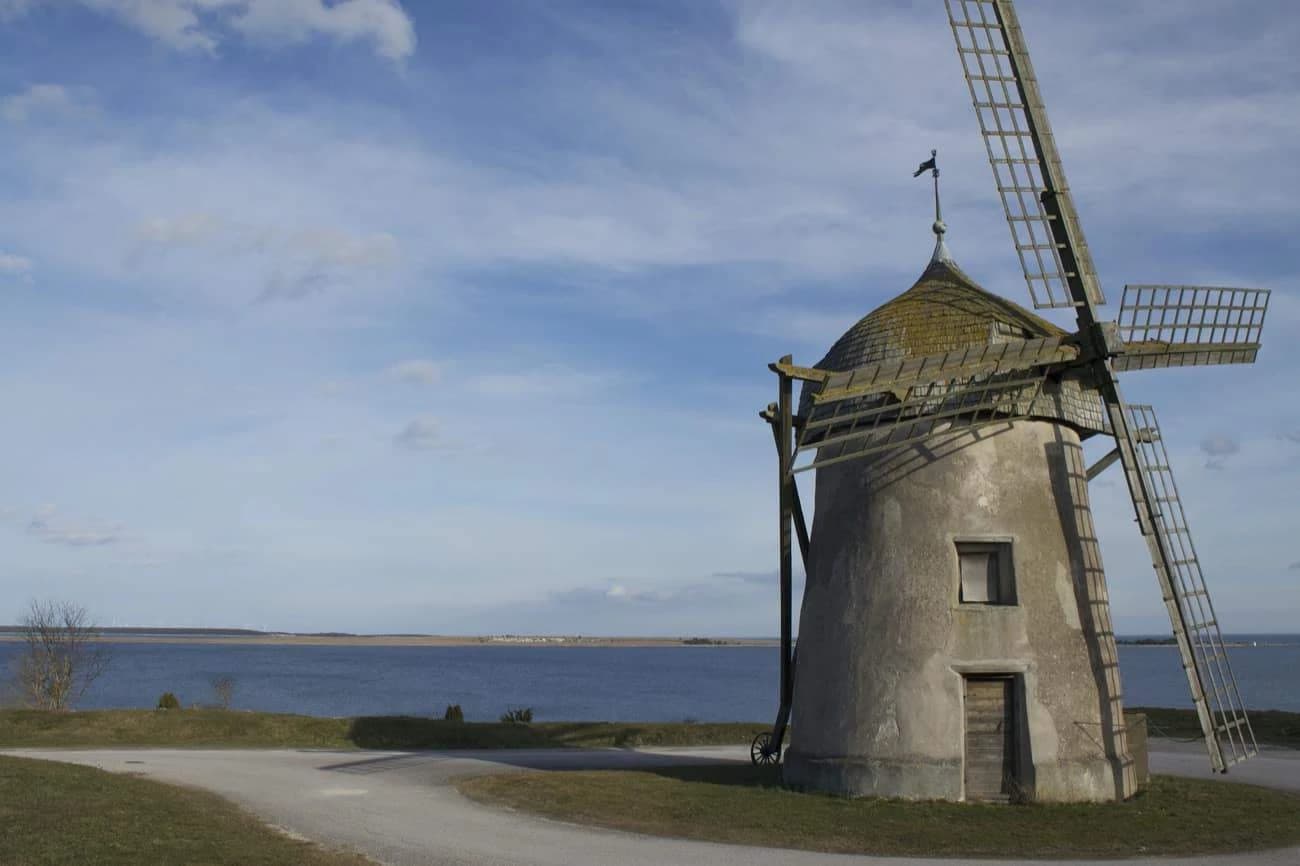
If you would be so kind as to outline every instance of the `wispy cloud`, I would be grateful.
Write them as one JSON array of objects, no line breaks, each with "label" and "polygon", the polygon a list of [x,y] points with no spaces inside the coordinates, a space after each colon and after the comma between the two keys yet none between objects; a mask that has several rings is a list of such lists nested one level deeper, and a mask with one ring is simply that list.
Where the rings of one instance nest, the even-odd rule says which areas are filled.
[{"label": "wispy cloud", "polygon": [[1222,434],[1214,434],[1203,439],[1200,443],[1200,449],[1207,458],[1205,465],[1211,469],[1221,469],[1227,458],[1237,454],[1242,450],[1240,444],[1235,438]]},{"label": "wispy cloud", "polygon": [[467,387],[481,394],[494,397],[520,397],[545,398],[592,396],[625,380],[624,376],[616,371],[608,370],[583,370],[560,364],[547,363],[532,369],[484,373],[468,378]]},{"label": "wispy cloud", "polygon": [[713,577],[717,578],[740,581],[746,583],[761,585],[775,585],[779,579],[779,573],[775,571],[752,572],[746,571],[726,571],[713,573]]},{"label": "wispy cloud", "polygon": [[[342,42],[366,42],[378,55],[393,60],[408,58],[417,46],[414,24],[397,0],[341,0],[331,3],[324,0],[144,0],[77,0],[81,5],[116,18],[141,33],[177,50],[216,54],[220,46],[234,32],[252,40],[273,43],[297,43],[319,36]],[[2,10],[10,19],[51,0],[8,0]]]},{"label": "wispy cloud", "polygon": [[58,514],[56,506],[46,505],[37,510],[28,523],[26,529],[28,534],[48,543],[73,548],[108,546],[122,541],[122,527],[116,525],[104,526],[70,520]]},{"label": "wispy cloud", "polygon": [[23,90],[0,99],[0,117],[11,123],[21,123],[38,114],[63,112],[77,105],[77,100],[72,90],[63,85],[52,83],[30,84]]},{"label": "wispy cloud", "polygon": [[7,276],[26,277],[33,271],[33,262],[28,258],[14,254],[0,251],[0,278]]},{"label": "wispy cloud", "polygon": [[414,384],[429,385],[438,383],[442,376],[442,366],[435,361],[423,359],[411,359],[393,364],[386,371],[388,376],[398,381]]},{"label": "wispy cloud", "polygon": [[389,269],[399,260],[399,242],[387,232],[361,233],[328,227],[293,225],[273,225],[244,222],[205,210],[147,219],[137,226],[132,257],[136,262],[174,254],[184,256],[194,253],[221,257],[227,268],[239,261],[265,274],[258,301],[305,299],[333,286],[344,285]]},{"label": "wispy cloud", "polygon": [[394,443],[400,448],[416,451],[446,450],[450,445],[444,437],[441,424],[437,419],[425,417],[411,420],[394,438]]}]

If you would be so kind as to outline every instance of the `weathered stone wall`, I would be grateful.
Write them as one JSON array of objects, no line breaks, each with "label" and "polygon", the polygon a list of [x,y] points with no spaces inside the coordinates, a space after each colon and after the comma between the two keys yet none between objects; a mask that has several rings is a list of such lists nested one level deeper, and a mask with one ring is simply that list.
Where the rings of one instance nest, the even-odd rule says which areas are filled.
[{"label": "weathered stone wall", "polygon": [[[964,736],[963,674],[992,673],[1016,675],[1022,743],[1020,781],[1028,797],[1049,801],[1110,800],[1133,792],[1132,768],[1125,743],[1115,650],[1101,565],[1089,510],[1082,452],[1077,435],[1068,427],[1044,421],[1022,421],[991,428],[937,434],[923,445],[881,459],[844,462],[818,471],[808,578],[800,624],[791,742],[784,771],[789,784],[850,795],[962,799]],[[959,575],[956,540],[1007,540],[1012,543],[1017,601],[1014,606],[961,605],[958,600]]]}]

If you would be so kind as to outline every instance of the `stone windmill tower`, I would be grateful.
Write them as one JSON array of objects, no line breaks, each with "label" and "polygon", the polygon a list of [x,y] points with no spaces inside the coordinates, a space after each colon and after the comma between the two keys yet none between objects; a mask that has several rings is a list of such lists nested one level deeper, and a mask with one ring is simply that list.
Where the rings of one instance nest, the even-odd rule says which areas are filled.
[{"label": "stone windmill tower", "polygon": [[[1103,801],[1126,797],[1135,790],[1106,587],[1088,499],[1088,482],[1112,463],[1120,462],[1168,613],[1215,771],[1255,754],[1255,741],[1232,675],[1153,411],[1124,402],[1116,373],[1174,366],[1254,362],[1268,299],[1267,291],[1173,286],[1127,286],[1117,322],[1102,322],[1095,309],[1104,302],[1010,0],[944,0],[1015,245],[1036,308],[1074,308],[1079,326],[1073,334],[982,288],[955,263],[944,241],[945,224],[937,212],[935,254],[915,285],[853,325],[813,369],[778,361],[778,401],[767,410],[779,452],[782,625],[781,705],[774,730],[754,742],[756,762],[778,761],[791,713],[795,722],[783,774],[788,784],[843,794],[959,800],[1019,797],[1048,801]],[[792,644],[792,528],[807,570],[796,667]],[[817,472],[815,523],[809,537],[794,477],[807,469]],[[1093,436],[1113,436],[1116,448],[1089,468],[1080,442]],[[791,393],[794,380],[806,383],[797,414]]]}]

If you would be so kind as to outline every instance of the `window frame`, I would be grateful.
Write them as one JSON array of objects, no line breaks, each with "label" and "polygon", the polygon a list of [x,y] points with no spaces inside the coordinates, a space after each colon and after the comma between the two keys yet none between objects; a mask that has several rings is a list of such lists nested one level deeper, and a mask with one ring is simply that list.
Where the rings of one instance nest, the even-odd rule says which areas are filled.
[{"label": "window frame", "polygon": [[[956,580],[956,595],[958,607],[967,608],[994,608],[1015,607],[1019,605],[1018,585],[1014,563],[1014,545],[1010,538],[955,538],[954,545],[957,569]],[[997,588],[996,598],[985,600],[968,600],[965,596],[965,582],[963,572],[963,554],[989,554],[996,570],[996,582],[991,584]]]}]

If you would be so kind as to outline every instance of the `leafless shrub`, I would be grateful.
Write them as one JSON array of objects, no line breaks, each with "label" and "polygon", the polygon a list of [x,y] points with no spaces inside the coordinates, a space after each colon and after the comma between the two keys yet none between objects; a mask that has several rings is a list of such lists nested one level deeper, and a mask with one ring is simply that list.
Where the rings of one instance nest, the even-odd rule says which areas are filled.
[{"label": "leafless shrub", "polygon": [[92,624],[85,608],[70,602],[33,601],[20,625],[24,645],[16,664],[16,684],[27,704],[38,709],[61,711],[70,708],[107,669],[110,657],[107,647],[97,641],[97,627]]},{"label": "leafless shrub", "polygon": [[224,710],[230,709],[232,702],[236,684],[235,678],[230,675],[218,675],[211,680],[211,685],[217,705]]}]

